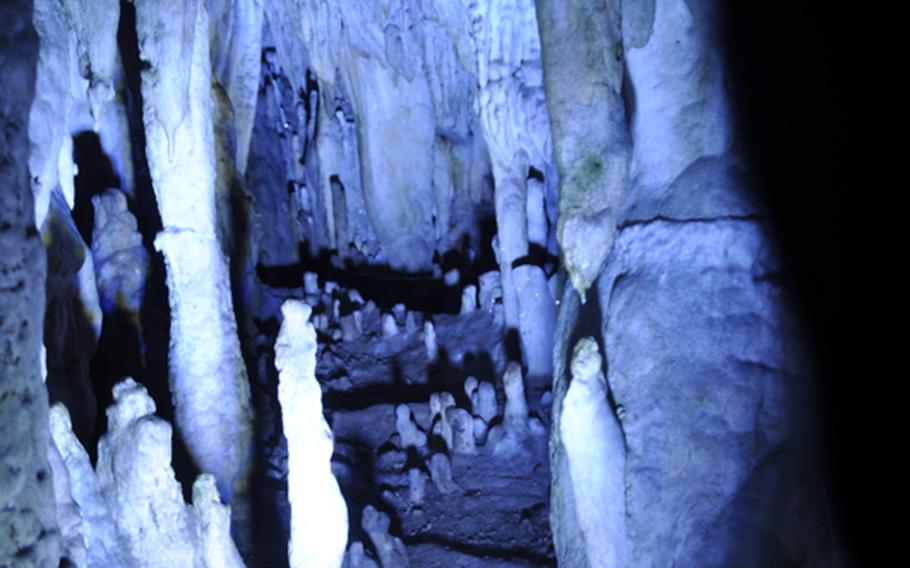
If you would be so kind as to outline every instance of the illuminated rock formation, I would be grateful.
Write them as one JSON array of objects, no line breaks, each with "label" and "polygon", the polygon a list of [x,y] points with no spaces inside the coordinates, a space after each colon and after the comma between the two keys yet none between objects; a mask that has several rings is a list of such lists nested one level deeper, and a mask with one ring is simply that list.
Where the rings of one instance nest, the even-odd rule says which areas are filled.
[{"label": "illuminated rock formation", "polygon": [[280,376],[278,390],[285,436],[288,441],[288,498],[291,508],[291,521],[289,551],[290,567],[299,568],[311,566],[341,567],[347,543],[348,523],[347,508],[331,470],[330,463],[333,451],[333,436],[322,414],[322,391],[315,377],[316,357],[316,332],[309,320],[311,308],[303,302],[290,300],[282,305],[283,322],[275,348],[275,364]]},{"label": "illuminated rock formation", "polygon": [[200,470],[214,474],[223,497],[229,499],[234,491],[243,492],[248,472],[252,434],[249,384],[240,352],[230,290],[228,264],[217,239],[215,209],[215,150],[213,138],[211,79],[207,12],[201,0],[184,3],[148,0],[136,3],[136,18],[141,57],[150,64],[142,73],[143,116],[147,142],[146,153],[163,228],[155,240],[155,248],[164,254],[171,310],[170,376],[178,429]]}]

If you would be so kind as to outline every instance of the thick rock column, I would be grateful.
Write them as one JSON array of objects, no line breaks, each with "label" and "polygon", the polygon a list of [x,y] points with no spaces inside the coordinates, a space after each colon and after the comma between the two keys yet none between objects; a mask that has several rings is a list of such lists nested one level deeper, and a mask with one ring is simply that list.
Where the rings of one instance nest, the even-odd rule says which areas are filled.
[{"label": "thick rock column", "polygon": [[533,227],[529,227],[528,184],[530,168],[550,173],[552,161],[549,121],[545,102],[535,10],[531,0],[481,0],[470,4],[477,57],[480,120],[489,150],[495,183],[495,208],[497,227],[498,255],[502,280],[504,316],[507,327],[517,330],[521,338],[522,354],[530,376],[549,376],[552,372],[551,341],[555,320],[555,305],[542,267],[529,263],[529,228],[536,238],[543,228],[545,249],[547,227],[545,219],[535,219],[536,208],[531,214]]},{"label": "thick rock column", "polygon": [[317,342],[315,328],[308,320],[311,313],[311,307],[298,300],[288,300],[282,306],[283,323],[275,346],[275,363],[279,373],[278,395],[282,411],[283,426],[288,445],[288,497],[291,508],[289,559],[291,568],[315,567],[336,568],[341,567],[347,542],[348,516],[346,505],[331,469],[331,458],[333,451],[333,436],[323,416],[321,388],[315,377]]},{"label": "thick rock column", "polygon": [[250,460],[252,423],[249,384],[241,356],[232,303],[228,265],[217,238],[215,194],[216,173],[207,13],[203,1],[140,0],[136,2],[137,31],[142,59],[150,63],[142,72],[143,118],[146,131],[148,165],[164,228],[154,242],[166,261],[171,317],[170,376],[177,426],[200,470],[213,474],[225,500],[244,487]]},{"label": "thick rock column", "polygon": [[41,377],[41,353],[45,299],[45,250],[35,224],[35,215],[28,168],[29,144],[29,113],[35,90],[38,38],[32,25],[32,1],[12,0],[0,3],[0,566],[57,566],[60,559],[61,543],[55,515],[54,487],[48,461],[48,410],[47,393]]},{"label": "thick rock column", "polygon": [[553,136],[553,145],[560,178],[559,215],[557,233],[564,263],[572,284],[582,296],[600,274],[611,248],[619,215],[627,187],[630,152],[630,143],[622,94],[623,72],[620,2],[616,0],[593,2],[586,0],[536,0],[544,71],[544,83]]}]

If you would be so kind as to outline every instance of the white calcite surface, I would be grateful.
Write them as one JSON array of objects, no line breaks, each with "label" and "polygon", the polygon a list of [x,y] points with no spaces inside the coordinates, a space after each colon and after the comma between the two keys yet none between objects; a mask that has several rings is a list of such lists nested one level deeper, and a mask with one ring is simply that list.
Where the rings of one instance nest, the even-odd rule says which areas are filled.
[{"label": "white calcite surface", "polygon": [[211,474],[201,474],[194,483],[192,492],[193,508],[198,531],[197,558],[201,558],[203,565],[207,568],[243,568],[245,565],[231,537],[231,515],[230,508],[221,502],[215,479]]},{"label": "white calcite surface", "polygon": [[254,123],[259,86],[262,55],[262,38],[264,15],[262,2],[245,0],[206,0],[210,26],[212,74],[223,87],[231,105],[235,143],[233,165],[241,176],[245,173]]},{"label": "white calcite surface", "polygon": [[127,207],[126,196],[119,190],[112,189],[92,198],[95,214],[95,221],[92,239],[92,256],[94,263],[98,293],[103,310],[107,313],[119,308],[129,313],[138,314],[142,304],[147,274],[148,254],[143,245],[141,236],[138,231],[136,219]]},{"label": "white calcite surface", "polygon": [[124,568],[128,566],[125,552],[112,516],[110,508],[104,498],[98,477],[92,467],[87,453],[73,433],[69,413],[64,405],[57,403],[50,410],[50,432],[55,446],[59,453],[69,480],[69,489],[72,499],[78,507],[81,517],[80,536],[84,541],[87,552],[87,566],[109,566],[113,568]]},{"label": "white calcite surface", "polygon": [[183,500],[180,487],[171,468],[171,425],[154,415],[155,405],[143,387],[130,378],[113,387],[114,404],[107,409],[109,430],[99,442],[97,472],[104,499],[110,509],[119,536],[127,553],[127,565],[144,567],[193,566],[196,560],[194,519]]},{"label": "white calcite surface", "polygon": [[522,350],[531,374],[544,376],[552,372],[552,355],[550,349],[541,349],[535,335],[551,337],[555,306],[548,294],[529,293],[520,289],[513,274],[513,263],[529,255],[529,237],[546,245],[547,225],[542,202],[546,191],[534,184],[538,200],[529,200],[527,188],[530,167],[540,172],[554,173],[549,120],[544,92],[536,11],[532,0],[476,0],[466,3],[471,13],[476,55],[479,90],[479,110],[483,132],[490,154],[495,183],[495,207],[498,232],[498,257],[500,265],[505,321],[507,326],[519,330],[522,343]]},{"label": "white calcite surface", "polygon": [[401,539],[389,534],[390,520],[388,515],[369,505],[363,509],[361,525],[369,537],[379,558],[379,563],[382,568],[406,568],[410,565],[406,549]]},{"label": "white calcite surface", "polygon": [[62,542],[62,557],[67,559],[71,564],[81,568],[86,566],[87,558],[86,544],[82,534],[82,516],[79,507],[73,499],[69,475],[59,451],[51,438],[48,444],[48,460],[53,481],[56,510],[56,516]]},{"label": "white calcite surface", "polygon": [[[652,0],[650,26],[633,18],[624,23],[625,60],[630,77],[635,86],[635,109],[631,129],[634,140],[632,175],[643,186],[664,186],[669,184],[699,157],[724,154],[731,146],[733,128],[724,80],[723,57],[712,36],[720,13],[713,3],[691,4],[681,0]],[[624,5],[624,11],[635,10]]]},{"label": "white calcite surface", "polygon": [[577,520],[589,565],[593,567],[629,566],[629,544],[625,521],[625,451],[622,431],[618,419],[609,407],[606,381],[602,368],[602,361],[596,342],[590,338],[582,338],[575,346],[571,363],[572,379],[565,397],[559,428],[562,442],[565,446],[575,503]]},{"label": "white calcite surface", "polygon": [[289,555],[290,566],[294,568],[315,567],[341,567],[347,543],[348,525],[347,508],[331,469],[331,458],[333,451],[333,436],[322,414],[322,391],[315,377],[316,359],[316,332],[309,320],[311,307],[299,300],[288,300],[281,307],[283,322],[275,347],[275,365],[279,372],[278,398],[281,406],[284,432],[288,445],[288,498],[291,508]]},{"label": "white calcite surface", "polygon": [[155,248],[164,254],[171,310],[170,357],[171,388],[175,404],[177,427],[199,469],[214,474],[224,498],[244,490],[250,459],[252,431],[249,384],[241,356],[229,283],[228,264],[217,238],[215,208],[216,183],[211,74],[207,13],[203,1],[175,2],[164,0],[144,0],[136,3],[136,18],[141,57],[150,64],[142,73],[143,117],[147,142],[147,161],[164,229],[155,239]]},{"label": "white calcite surface", "polygon": [[61,407],[52,419],[53,432],[62,447],[73,486],[73,497],[84,511],[84,535],[89,549],[89,566],[115,566],[159,568],[178,566],[201,568],[240,568],[244,566],[230,534],[230,509],[221,503],[213,475],[201,474],[193,486],[193,506],[186,505],[171,466],[172,429],[168,423],[155,416],[155,405],[145,389],[132,379],[126,379],[113,388],[114,404],[107,409],[109,430],[99,441],[96,477],[88,466],[87,456],[69,431],[65,412]]}]

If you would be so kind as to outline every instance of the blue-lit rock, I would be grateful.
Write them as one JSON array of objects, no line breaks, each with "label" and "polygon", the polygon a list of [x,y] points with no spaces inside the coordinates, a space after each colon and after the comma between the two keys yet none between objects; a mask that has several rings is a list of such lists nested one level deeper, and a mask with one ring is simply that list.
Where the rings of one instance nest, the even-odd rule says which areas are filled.
[{"label": "blue-lit rock", "polygon": [[214,475],[224,498],[243,492],[248,476],[252,437],[252,420],[248,377],[241,357],[232,302],[228,263],[221,250],[216,229],[216,174],[208,16],[203,2],[196,0],[190,3],[149,0],[136,3],[137,32],[141,55],[150,65],[142,73],[143,119],[147,143],[146,155],[163,228],[154,241],[156,249],[163,253],[166,265],[171,319],[169,367],[178,430],[200,470]]},{"label": "blue-lit rock", "polygon": [[101,485],[85,450],[73,433],[70,415],[65,406],[59,403],[53,406],[50,411],[50,430],[55,447],[61,457],[65,473],[69,479],[68,488],[72,499],[78,507],[80,514],[79,532],[87,551],[87,561],[89,566],[109,566],[113,568],[125,568],[127,564],[125,550],[119,536],[109,507],[103,496]]},{"label": "blue-lit rock", "polygon": [[283,430],[288,444],[288,498],[291,507],[290,538],[288,549],[289,564],[293,568],[317,567],[336,568],[341,567],[347,543],[348,525],[348,512],[330,465],[333,449],[333,436],[322,414],[322,392],[315,375],[316,363],[316,332],[309,320],[312,308],[301,301],[289,300],[282,305],[283,322],[275,347],[275,364],[279,374],[278,396],[282,411]]},{"label": "blue-lit rock", "polygon": [[13,0],[0,3],[0,103],[0,182],[0,343],[0,565],[56,566],[60,563],[61,541],[55,514],[54,488],[48,461],[48,401],[41,374],[41,353],[45,299],[46,256],[35,222],[35,207],[30,187],[29,158],[29,113],[35,94],[36,63],[39,55],[39,41],[31,21],[32,1]]}]

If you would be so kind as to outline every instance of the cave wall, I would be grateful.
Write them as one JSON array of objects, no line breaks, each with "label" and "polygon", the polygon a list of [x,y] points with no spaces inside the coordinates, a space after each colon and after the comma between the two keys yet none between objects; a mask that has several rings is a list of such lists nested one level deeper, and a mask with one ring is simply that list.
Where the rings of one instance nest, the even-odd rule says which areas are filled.
[{"label": "cave wall", "polygon": [[49,430],[47,392],[42,382],[42,338],[46,265],[45,251],[35,224],[34,200],[29,181],[28,160],[29,150],[28,137],[29,111],[34,95],[39,43],[31,18],[32,2],[18,0],[0,5],[0,75],[2,79],[0,99],[0,250],[0,364],[0,520],[0,564],[57,566],[61,555],[61,539],[55,512],[54,487],[47,455]]},{"label": "cave wall", "polygon": [[[555,562],[565,566],[766,565],[838,565],[842,559],[828,521],[817,453],[811,369],[767,212],[754,197],[756,175],[738,132],[719,26],[719,3],[707,1],[387,0],[366,3],[319,0],[135,0],[127,40],[101,21],[120,17],[121,3],[37,0],[3,7],[2,58],[13,88],[2,101],[3,280],[4,393],[0,429],[8,433],[2,515],[14,538],[1,542],[0,559],[82,557],[74,508],[86,470],[85,453],[69,432],[59,457],[79,455],[79,473],[56,460],[58,512],[46,460],[47,398],[38,378],[45,341],[49,396],[66,404],[81,444],[99,435],[88,367],[105,318],[125,308],[135,326],[147,297],[142,287],[163,257],[169,299],[170,353],[152,363],[168,367],[176,430],[193,460],[184,482],[199,470],[198,509],[186,510],[171,463],[169,426],[151,417],[156,406],[134,382],[113,393],[141,403],[159,452],[151,472],[167,487],[170,516],[177,556],[238,564],[240,556],[226,537],[228,519],[249,526],[247,480],[254,453],[253,387],[269,421],[278,413],[279,383],[268,354],[277,355],[283,382],[295,373],[286,359],[303,346],[317,356],[307,389],[322,381],[327,404],[306,404],[321,456],[318,471],[338,513],[331,564],[342,561],[342,508],[329,475],[325,414],[333,429],[370,439],[357,446],[345,435],[332,462],[334,478],[368,476],[341,462],[355,452],[373,453],[387,512],[373,508],[379,501],[346,495],[353,537],[348,562],[436,561],[448,553],[419,516],[452,521],[459,559],[494,551],[513,565]],[[133,533],[149,521],[129,502],[147,489],[140,471],[118,476],[107,455],[94,486],[104,485],[107,520],[140,565],[156,546]],[[268,434],[267,465],[301,502],[300,462],[308,452],[296,422]],[[382,273],[385,287],[419,288],[439,306],[379,305],[326,277]],[[473,508],[475,474],[480,488],[500,492],[516,482],[500,464],[511,459],[534,495],[505,498],[484,515]],[[287,298],[303,298],[314,310],[303,343],[278,330]],[[91,195],[79,189],[88,174],[75,162],[87,134],[108,168]],[[490,538],[522,540],[509,550],[474,534],[481,525]],[[520,531],[508,524],[515,503],[525,506]],[[118,451],[143,468],[128,439]],[[540,443],[549,427],[549,468]],[[104,452],[124,427],[111,425]],[[480,410],[478,384],[485,385],[487,411]],[[124,47],[137,49],[136,61],[124,62]]]}]

